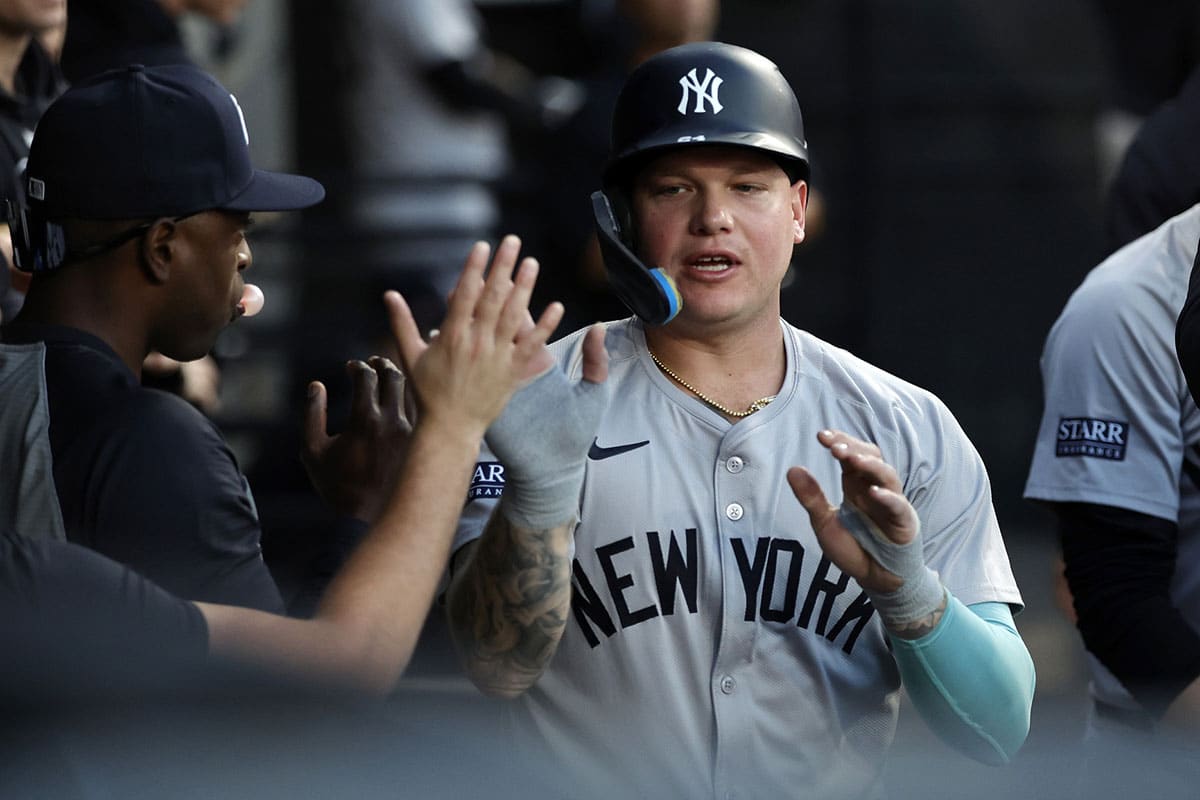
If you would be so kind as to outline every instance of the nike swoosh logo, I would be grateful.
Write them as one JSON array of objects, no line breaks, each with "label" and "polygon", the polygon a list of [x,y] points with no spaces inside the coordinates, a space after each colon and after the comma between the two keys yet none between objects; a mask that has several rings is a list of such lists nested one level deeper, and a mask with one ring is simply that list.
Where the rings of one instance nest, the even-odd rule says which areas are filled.
[{"label": "nike swoosh logo", "polygon": [[588,458],[592,460],[602,460],[634,450],[638,449],[649,444],[649,440],[642,441],[637,443],[628,444],[611,447],[602,447],[598,445],[598,438],[593,441],[588,453]]}]

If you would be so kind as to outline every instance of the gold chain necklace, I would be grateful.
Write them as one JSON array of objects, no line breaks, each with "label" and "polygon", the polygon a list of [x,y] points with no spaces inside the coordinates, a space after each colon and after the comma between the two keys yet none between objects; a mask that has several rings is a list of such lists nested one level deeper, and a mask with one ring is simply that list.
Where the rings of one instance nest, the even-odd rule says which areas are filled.
[{"label": "gold chain necklace", "polygon": [[767,396],[753,402],[743,411],[734,411],[713,400],[684,380],[659,359],[655,353],[647,347],[647,351],[655,364],[667,375],[683,387],[691,392],[704,402],[726,415],[736,418],[744,418],[764,408],[774,400],[777,395]]}]

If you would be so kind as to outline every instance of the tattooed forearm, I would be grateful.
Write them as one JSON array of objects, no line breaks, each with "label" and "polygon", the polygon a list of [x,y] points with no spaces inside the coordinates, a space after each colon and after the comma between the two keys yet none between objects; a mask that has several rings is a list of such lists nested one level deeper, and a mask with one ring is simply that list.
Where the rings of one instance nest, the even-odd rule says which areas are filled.
[{"label": "tattooed forearm", "polygon": [[449,588],[448,607],[451,630],[470,677],[483,692],[504,696],[516,696],[533,684],[555,651],[564,628],[570,608],[570,579],[569,546],[573,525],[537,531],[514,526],[498,513],[493,516],[484,534],[466,555],[466,564]]}]

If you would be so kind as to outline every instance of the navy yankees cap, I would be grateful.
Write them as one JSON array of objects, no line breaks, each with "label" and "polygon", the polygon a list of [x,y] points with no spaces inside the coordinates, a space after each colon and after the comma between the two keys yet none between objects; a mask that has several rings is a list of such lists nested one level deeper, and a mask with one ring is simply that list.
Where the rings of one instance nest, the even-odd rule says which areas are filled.
[{"label": "navy yankees cap", "polygon": [[322,185],[309,177],[257,170],[250,164],[249,137],[242,111],[233,95],[210,75],[190,65],[153,66],[132,65],[100,74],[73,87],[50,105],[37,125],[27,164],[25,186],[27,203],[48,221],[72,218],[98,220],[182,215],[212,209],[239,211],[277,211],[299,209],[318,203],[326,194]]}]

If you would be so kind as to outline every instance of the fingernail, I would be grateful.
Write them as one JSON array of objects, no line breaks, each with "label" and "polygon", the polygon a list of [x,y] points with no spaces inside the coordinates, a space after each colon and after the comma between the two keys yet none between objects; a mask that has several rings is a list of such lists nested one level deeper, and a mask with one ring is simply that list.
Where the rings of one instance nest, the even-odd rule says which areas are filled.
[{"label": "fingernail", "polygon": [[315,398],[319,393],[319,387],[315,384],[311,384],[308,388],[308,397],[311,399]]}]

